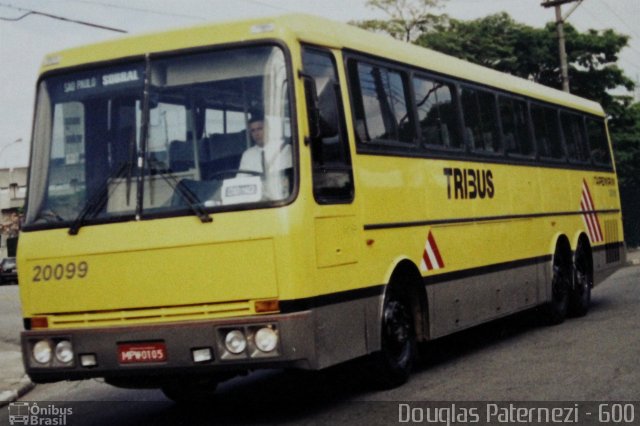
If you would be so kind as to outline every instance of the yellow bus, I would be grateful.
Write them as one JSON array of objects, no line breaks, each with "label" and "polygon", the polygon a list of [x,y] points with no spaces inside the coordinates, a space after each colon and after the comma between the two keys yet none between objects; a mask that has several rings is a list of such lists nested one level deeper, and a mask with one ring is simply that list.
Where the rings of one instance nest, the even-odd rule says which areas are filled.
[{"label": "yellow bus", "polygon": [[586,315],[593,286],[625,262],[618,187],[603,109],[596,103],[357,28],[308,16],[289,16],[219,24],[118,39],[47,55],[38,81],[26,217],[17,255],[25,330],[21,337],[26,371],[37,383],[98,377],[120,387],[159,387],[176,401],[210,394],[218,383],[237,374],[261,368],[321,369],[366,355],[367,375],[387,387],[407,381],[418,344],[536,306],[549,323],[559,323],[568,315]]}]

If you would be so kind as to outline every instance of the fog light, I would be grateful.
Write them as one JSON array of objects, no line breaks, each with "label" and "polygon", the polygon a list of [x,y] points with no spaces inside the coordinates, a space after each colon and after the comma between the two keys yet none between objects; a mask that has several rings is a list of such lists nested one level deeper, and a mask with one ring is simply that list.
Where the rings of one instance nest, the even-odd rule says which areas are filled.
[{"label": "fog light", "polygon": [[50,362],[52,357],[52,349],[48,340],[42,340],[37,342],[34,346],[32,351],[33,357],[38,363],[42,364],[46,364]]},{"label": "fog light", "polygon": [[225,345],[228,351],[234,354],[240,354],[246,349],[247,343],[246,339],[243,333],[239,330],[233,330],[226,334],[225,341]]},{"label": "fog light", "polygon": [[192,357],[194,362],[197,363],[207,362],[212,360],[212,353],[210,348],[201,348],[199,349],[192,349]]},{"label": "fog light", "polygon": [[65,340],[61,340],[63,341],[58,342],[55,348],[55,355],[58,361],[64,363],[68,363],[72,361],[74,356],[72,347],[71,342]]},{"label": "fog light", "polygon": [[93,367],[97,366],[97,360],[95,355],[93,354],[84,354],[80,356],[80,362],[83,367]]},{"label": "fog light", "polygon": [[278,342],[278,336],[275,330],[271,328],[265,327],[258,330],[255,335],[255,343],[258,349],[263,352],[269,352],[273,351],[276,347]]}]

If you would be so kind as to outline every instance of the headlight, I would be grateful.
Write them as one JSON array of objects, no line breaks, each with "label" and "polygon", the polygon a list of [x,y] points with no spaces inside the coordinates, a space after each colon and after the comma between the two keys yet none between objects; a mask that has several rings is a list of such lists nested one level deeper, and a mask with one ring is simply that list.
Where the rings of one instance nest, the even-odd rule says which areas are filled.
[{"label": "headlight", "polygon": [[68,363],[72,361],[74,356],[72,346],[70,342],[66,340],[62,340],[56,345],[55,349],[55,353],[57,360],[63,363]]},{"label": "headlight", "polygon": [[263,352],[269,352],[273,351],[276,347],[278,342],[278,336],[275,330],[269,327],[265,327],[258,330],[255,335],[255,343],[258,349]]},{"label": "headlight", "polygon": [[33,347],[32,351],[33,357],[38,363],[43,364],[47,364],[51,361],[52,355],[52,349],[49,341],[45,340],[39,340]]},{"label": "headlight", "polygon": [[239,330],[233,330],[226,334],[225,341],[225,345],[228,351],[235,355],[242,353],[246,349],[247,343],[246,339],[243,333]]}]

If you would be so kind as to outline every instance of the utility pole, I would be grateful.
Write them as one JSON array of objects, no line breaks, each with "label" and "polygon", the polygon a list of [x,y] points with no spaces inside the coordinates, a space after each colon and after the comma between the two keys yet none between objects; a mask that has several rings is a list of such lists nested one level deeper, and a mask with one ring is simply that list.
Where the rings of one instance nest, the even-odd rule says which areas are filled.
[{"label": "utility pole", "polygon": [[[546,0],[540,5],[546,8],[553,7],[555,8],[556,24],[559,47],[559,54],[560,66],[562,81],[562,87],[563,91],[568,92],[570,91],[569,82],[567,57],[565,44],[564,23],[577,7],[581,4],[583,0]],[[564,17],[562,16],[561,5],[568,3],[577,2],[578,2]]]}]

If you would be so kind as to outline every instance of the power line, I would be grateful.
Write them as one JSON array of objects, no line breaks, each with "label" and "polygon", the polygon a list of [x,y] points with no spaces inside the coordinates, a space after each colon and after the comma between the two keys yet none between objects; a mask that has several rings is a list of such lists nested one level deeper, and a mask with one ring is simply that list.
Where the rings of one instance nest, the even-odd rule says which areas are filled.
[{"label": "power line", "polygon": [[640,37],[640,35],[624,21],[620,15],[607,3],[603,1],[600,1],[601,5],[602,4],[614,14],[619,21],[620,22],[632,33],[637,37]]},{"label": "power line", "polygon": [[[600,3],[604,5],[615,17],[621,24],[625,26],[630,33],[638,39],[640,39],[640,35],[630,26],[626,22],[620,15],[617,11],[613,9],[610,5],[605,2],[601,1]],[[627,59],[628,58],[619,57],[620,60],[628,64],[637,71],[640,71],[640,65]],[[630,43],[625,47],[632,51],[636,56],[640,58],[640,50]]]},{"label": "power line", "polygon": [[294,10],[280,6],[273,5],[266,2],[267,1],[253,0],[240,0],[247,3],[251,3],[257,5],[270,8],[273,9],[280,10],[288,12],[294,12]]},{"label": "power line", "polygon": [[[605,6],[610,10],[617,19],[620,22],[628,29],[631,34],[639,39],[640,39],[640,35],[631,27],[627,24],[619,14],[609,5],[607,3],[601,2]],[[633,45],[629,44],[627,47],[631,50],[635,52],[636,54],[640,55],[640,50],[639,50],[635,47]]]},{"label": "power line", "polygon": [[[610,7],[607,3],[603,3],[616,17],[633,35],[639,39],[640,39],[640,35],[637,35],[639,34],[635,32],[635,30],[630,27],[615,10]],[[639,50],[632,45],[630,43],[627,47],[633,51],[637,54],[640,55],[640,50]]]},{"label": "power line", "polygon": [[200,16],[196,16],[184,14],[164,12],[156,11],[156,10],[140,8],[128,6],[124,6],[105,2],[88,0],[66,0],[64,1],[92,5],[101,6],[107,8],[118,9],[157,15],[184,18],[198,20],[202,21],[207,19]]},{"label": "power line", "polygon": [[47,13],[39,11],[21,8],[8,4],[0,3],[0,6],[20,11],[26,13],[16,18],[12,18],[0,17],[0,20],[9,21],[18,21],[23,19],[31,15],[38,15],[54,19],[78,24],[101,29],[117,32],[124,33],[128,31],[120,29],[106,26],[85,21],[77,20]]},{"label": "power line", "polygon": [[[583,10],[590,16],[594,23],[601,25],[604,23],[600,17],[596,15],[595,11],[591,10],[593,3],[589,2],[585,2]],[[640,65],[626,58],[622,57],[618,53],[618,59],[626,63],[637,72],[640,71]],[[633,45],[631,40],[623,49],[629,49],[633,53],[634,57],[640,58],[640,50]],[[620,20],[620,16],[615,15],[617,19]]]},{"label": "power line", "polygon": [[590,10],[590,8],[593,3],[591,2],[584,2],[583,6],[581,10],[582,11],[586,12],[590,17],[593,23],[597,25],[600,25],[601,23],[600,19]]}]

